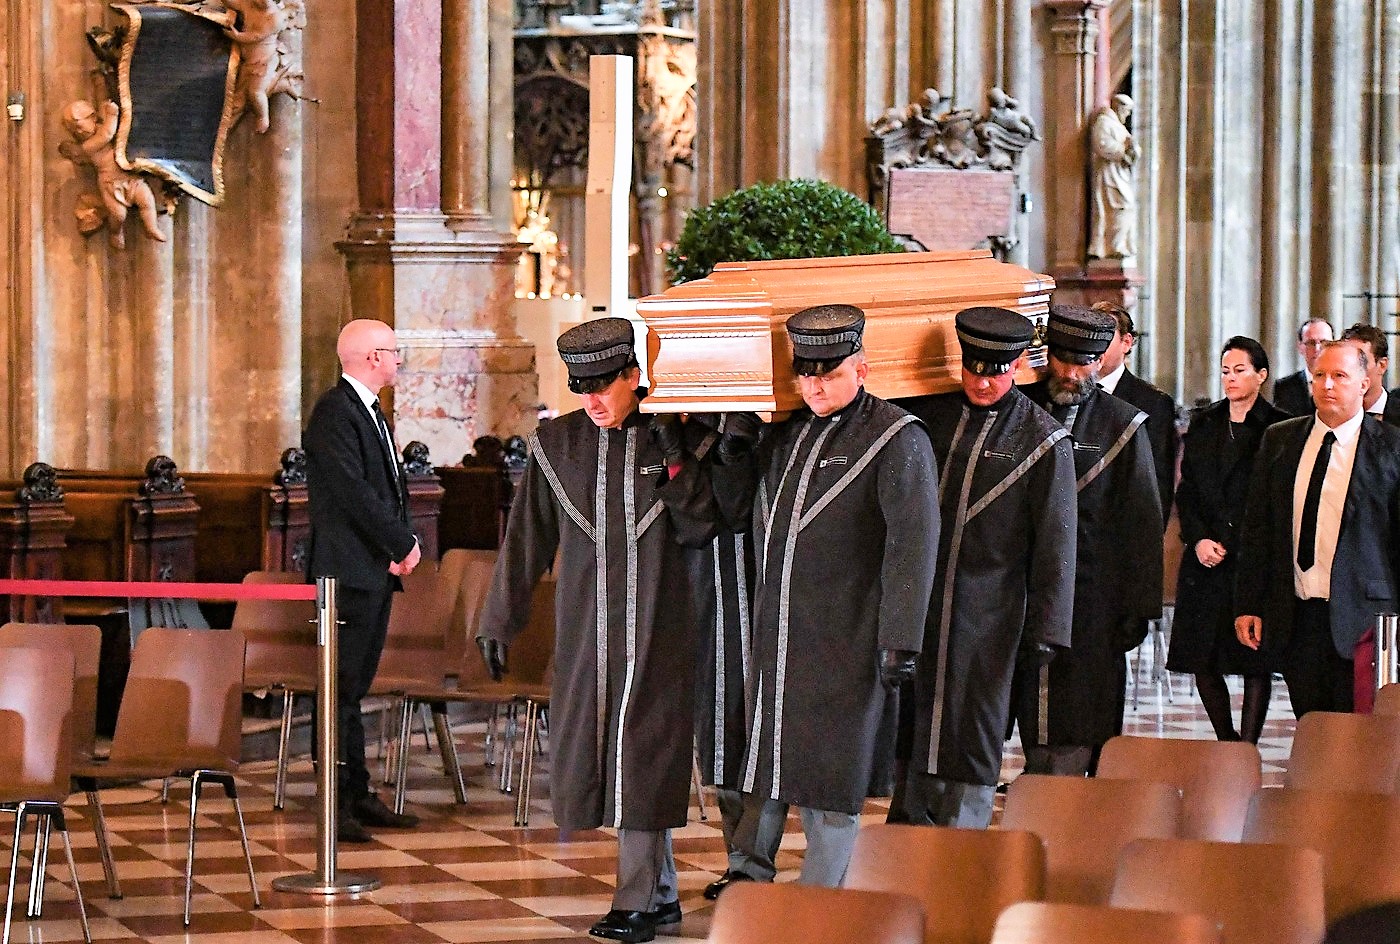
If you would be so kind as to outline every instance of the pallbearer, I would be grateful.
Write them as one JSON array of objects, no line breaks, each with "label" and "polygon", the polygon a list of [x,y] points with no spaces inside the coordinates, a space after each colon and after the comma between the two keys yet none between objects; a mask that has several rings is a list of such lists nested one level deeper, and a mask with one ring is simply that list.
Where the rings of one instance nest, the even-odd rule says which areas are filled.
[{"label": "pallbearer", "polygon": [[[937,477],[929,440],[914,417],[863,390],[867,367],[862,350],[863,312],[849,305],[827,305],[798,312],[786,322],[805,408],[767,432],[755,453],[713,468],[717,500],[751,508],[758,577],[753,608],[752,722],[741,788],[755,800],[745,811],[780,827],[787,803],[800,807],[807,845],[801,876],[805,883],[834,886],[843,880],[857,829],[857,816],[867,795],[888,795],[891,785],[892,686],[912,673],[924,633],[938,532]],[[744,822],[735,837],[772,832],[761,824]],[[771,861],[763,873],[739,872],[751,878],[772,878]]]},{"label": "pallbearer", "polygon": [[551,797],[555,821],[564,830],[617,827],[619,848],[614,908],[589,930],[594,935],[629,942],[651,941],[658,927],[681,921],[669,830],[686,823],[692,759],[693,616],[684,547],[706,545],[713,536],[714,506],[705,480],[684,447],[675,416],[655,416],[650,426],[638,411],[640,374],[634,352],[632,325],[623,318],[603,318],[572,328],[557,343],[582,409],[542,424],[531,437],[528,463],[513,504],[491,589],[483,607],[478,642],[495,677],[506,669],[506,648],[525,627],[533,589],[558,552],[555,663],[551,708],[552,756]]},{"label": "pallbearer", "polygon": [[981,828],[989,824],[1007,725],[1013,674],[1019,648],[1044,662],[1069,642],[1073,606],[1076,508],[1073,457],[1068,432],[1013,385],[1016,367],[1032,338],[1033,326],[1024,316],[1002,308],[979,307],[957,313],[955,325],[962,352],[962,392],[909,399],[901,404],[925,422],[939,466],[942,526],[937,573],[916,689],[914,735],[903,807],[911,822]]},{"label": "pallbearer", "polygon": [[1048,321],[1049,377],[1027,389],[1027,395],[1044,407],[1072,434],[1078,502],[1072,649],[1053,660],[1049,673],[1048,730],[1039,723],[1035,682],[1026,671],[1018,722],[1023,742],[1031,743],[1032,730],[1050,747],[1046,751],[1027,750],[1027,771],[1080,775],[1095,768],[1099,747],[1122,729],[1126,675],[1124,654],[1145,639],[1148,620],[1162,614],[1162,522],[1159,493],[1145,413],[1096,386],[1102,355],[1115,335],[1116,323],[1111,315],[1081,307],[1052,305]]}]

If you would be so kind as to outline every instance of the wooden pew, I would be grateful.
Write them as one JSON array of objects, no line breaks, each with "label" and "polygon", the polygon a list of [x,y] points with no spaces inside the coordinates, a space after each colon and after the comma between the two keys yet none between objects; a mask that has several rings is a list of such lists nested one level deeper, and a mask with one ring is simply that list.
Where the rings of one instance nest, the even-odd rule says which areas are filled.
[{"label": "wooden pew", "polygon": [[[21,482],[0,482],[0,559],[3,563],[0,573],[11,579],[61,579],[64,575],[62,558],[68,531],[74,524],[74,518],[67,513],[55,470],[47,464],[35,462],[26,469]],[[62,599],[57,597],[0,596],[0,622],[61,622],[63,618]]]},{"label": "wooden pew", "polygon": [[493,435],[476,439],[474,453],[464,456],[462,466],[439,466],[436,471],[444,490],[438,534],[440,553],[454,548],[493,549],[499,548],[515,488],[523,471],[526,457],[524,440],[517,436],[503,442]]}]

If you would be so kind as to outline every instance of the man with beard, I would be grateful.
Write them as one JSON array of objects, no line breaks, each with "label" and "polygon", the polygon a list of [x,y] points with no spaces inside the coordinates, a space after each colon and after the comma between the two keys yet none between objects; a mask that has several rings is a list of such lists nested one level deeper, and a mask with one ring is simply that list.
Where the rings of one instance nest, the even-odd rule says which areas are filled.
[{"label": "man with beard", "polygon": [[901,404],[926,424],[941,474],[941,535],[934,589],[915,692],[912,751],[902,806],[909,822],[984,829],[990,822],[1008,718],[1014,666],[1023,643],[1044,663],[1070,642],[1075,574],[1065,563],[1075,559],[1076,513],[1074,458],[1068,431],[1013,386],[1015,371],[1034,331],[1026,317],[1002,308],[978,307],[957,313],[955,326],[962,353],[961,392],[909,399]]},{"label": "man with beard", "polygon": [[574,327],[558,338],[558,349],[583,408],[542,424],[531,437],[528,461],[512,506],[491,589],[483,605],[477,640],[488,668],[497,680],[506,669],[507,647],[525,627],[536,582],[554,564],[557,620],[551,700],[552,805],[555,821],[563,831],[611,827],[618,830],[617,883],[611,909],[588,933],[629,943],[653,940],[657,928],[681,921],[669,830],[686,824],[693,753],[694,624],[684,547],[704,546],[713,537],[716,512],[706,481],[685,447],[676,417],[654,416],[650,431],[638,410],[640,373],[634,352],[632,324],[623,318],[601,318]]},{"label": "man with beard", "polygon": [[789,804],[798,806],[807,840],[801,882],[839,887],[849,862],[865,797],[888,794],[892,785],[893,687],[913,675],[923,636],[933,579],[938,530],[937,479],[932,449],[916,418],[864,391],[863,311],[851,305],[824,305],[794,313],[786,325],[793,348],[793,365],[806,408],[767,432],[756,451],[713,467],[716,496],[734,521],[751,509],[757,572],[753,609],[751,725],[742,788],[748,795],[735,840],[745,861],[721,881],[772,880],[773,863],[756,861],[762,850],[745,839],[779,832]]},{"label": "man with beard", "polygon": [[[1023,658],[1019,671],[1017,719],[1026,748],[1027,772],[1081,774],[1093,771],[1101,745],[1122,730],[1126,674],[1124,654],[1145,639],[1148,621],[1161,615],[1163,522],[1145,414],[1096,386],[1101,357],[1115,335],[1116,323],[1111,315],[1078,307],[1055,305],[1048,319],[1049,375],[1025,392],[1068,430],[1073,441],[1078,504],[1073,626],[1070,649],[1037,673]],[[1045,730],[1039,723],[1041,699],[1047,697]]]}]

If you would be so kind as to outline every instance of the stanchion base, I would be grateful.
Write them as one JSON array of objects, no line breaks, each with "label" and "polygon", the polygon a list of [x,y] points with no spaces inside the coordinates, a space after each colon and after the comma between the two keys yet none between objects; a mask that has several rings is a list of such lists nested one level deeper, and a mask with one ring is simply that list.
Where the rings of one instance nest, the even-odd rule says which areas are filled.
[{"label": "stanchion base", "polygon": [[336,872],[333,883],[324,883],[321,876],[314,873],[305,873],[282,876],[271,882],[275,891],[329,896],[370,892],[379,889],[383,883],[375,877],[345,872]]}]

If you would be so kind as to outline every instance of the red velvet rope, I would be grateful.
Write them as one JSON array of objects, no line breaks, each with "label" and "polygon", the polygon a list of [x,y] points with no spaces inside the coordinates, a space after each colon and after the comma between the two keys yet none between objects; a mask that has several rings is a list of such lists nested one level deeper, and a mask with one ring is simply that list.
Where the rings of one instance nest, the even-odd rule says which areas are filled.
[{"label": "red velvet rope", "polygon": [[224,601],[250,600],[315,601],[317,587],[312,584],[247,584],[97,581],[23,579],[0,579],[0,595],[147,598],[183,598]]}]

